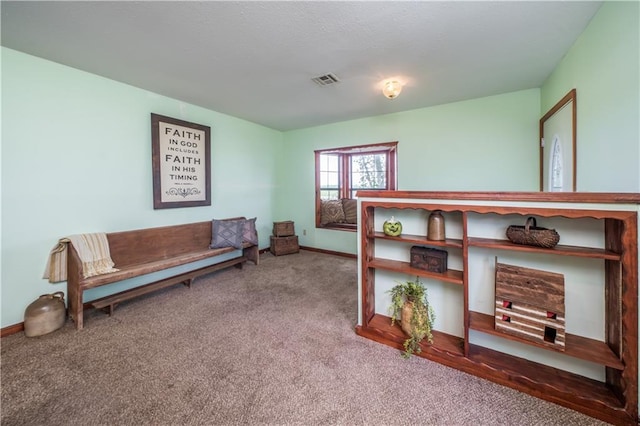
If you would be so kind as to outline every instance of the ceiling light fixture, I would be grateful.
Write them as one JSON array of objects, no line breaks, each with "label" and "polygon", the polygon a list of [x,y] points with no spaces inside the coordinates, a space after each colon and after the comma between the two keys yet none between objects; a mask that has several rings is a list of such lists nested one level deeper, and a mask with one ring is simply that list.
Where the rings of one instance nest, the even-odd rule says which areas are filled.
[{"label": "ceiling light fixture", "polygon": [[389,80],[384,83],[382,91],[385,97],[389,99],[394,99],[400,94],[402,90],[402,86],[400,82],[396,80]]}]

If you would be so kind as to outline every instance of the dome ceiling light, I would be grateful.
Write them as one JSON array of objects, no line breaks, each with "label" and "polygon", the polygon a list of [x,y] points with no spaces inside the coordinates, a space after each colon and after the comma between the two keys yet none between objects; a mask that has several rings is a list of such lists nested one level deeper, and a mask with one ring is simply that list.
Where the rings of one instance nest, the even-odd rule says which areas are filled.
[{"label": "dome ceiling light", "polygon": [[395,99],[401,93],[402,89],[402,84],[397,80],[388,80],[383,83],[383,87],[382,92],[387,99]]}]

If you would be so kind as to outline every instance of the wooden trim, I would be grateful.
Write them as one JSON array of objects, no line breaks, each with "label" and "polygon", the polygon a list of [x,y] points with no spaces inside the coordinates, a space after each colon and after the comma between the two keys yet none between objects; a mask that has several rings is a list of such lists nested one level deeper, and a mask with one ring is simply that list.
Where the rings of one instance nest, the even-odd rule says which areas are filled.
[{"label": "wooden trim", "polygon": [[577,191],[577,97],[576,90],[575,88],[572,90],[573,94],[572,115],[573,149],[573,192]]},{"label": "wooden trim", "polygon": [[320,229],[337,230],[342,231],[357,232],[357,228],[358,226],[357,224],[335,223],[327,223],[329,224],[317,226],[319,227],[316,228]]},{"label": "wooden trim", "polygon": [[343,257],[354,259],[357,259],[357,255],[355,254],[341,252],[311,247],[303,246],[298,247],[302,250],[303,250],[333,255]]},{"label": "wooden trim", "polygon": [[462,254],[463,286],[463,327],[464,331],[463,342],[463,351],[466,358],[469,354],[469,336],[471,317],[470,318],[469,303],[469,247],[468,240],[469,242],[468,225],[468,212],[462,212],[462,238],[463,242],[467,242],[466,244],[462,243]]},{"label": "wooden trim", "polygon": [[375,271],[368,266],[368,262],[375,257],[375,238],[370,237],[374,231],[374,223],[375,207],[367,207],[365,203],[361,203],[361,253],[363,257],[361,264],[362,279],[361,288],[361,292],[362,298],[361,302],[362,322],[362,327],[368,327],[375,314]]},{"label": "wooden trim", "polygon": [[24,324],[23,322],[5,327],[0,330],[0,338],[3,338],[8,336],[14,334],[21,332],[24,330]]},{"label": "wooden trim", "polygon": [[[385,142],[370,144],[350,146],[346,146],[333,148],[314,150],[314,152],[318,154],[325,153],[344,153],[351,154],[377,152],[387,152],[397,149],[398,141],[392,141],[388,142]],[[383,149],[376,149],[381,148]]]},{"label": "wooden trim", "polygon": [[577,93],[575,88],[570,91],[543,116],[539,122],[539,137],[538,141],[539,147],[540,175],[540,191],[544,191],[544,149],[541,142],[544,136],[544,126],[545,122],[568,103],[573,101],[572,108],[572,144],[573,148],[572,167],[572,191],[576,192],[577,188],[576,182],[577,174],[576,169],[577,161]]},{"label": "wooden trim", "polygon": [[321,229],[342,229],[335,224],[321,225],[320,164],[320,158],[321,154],[335,154],[340,156],[339,163],[338,178],[339,176],[338,199],[352,198],[351,192],[352,188],[350,162],[351,156],[361,154],[386,154],[387,180],[387,184],[388,190],[397,190],[397,155],[398,141],[386,142],[366,145],[350,146],[337,148],[314,150],[315,174],[315,227]]},{"label": "wooden trim", "polygon": [[394,148],[388,152],[387,159],[387,167],[389,172],[388,175],[388,181],[387,183],[389,190],[397,190],[397,141]]},{"label": "wooden trim", "polygon": [[[338,173],[339,175],[339,192],[339,199],[350,198],[350,193],[349,189],[352,185],[350,177],[351,169],[350,165],[350,161],[351,157],[347,155],[340,155],[339,160],[340,160]],[[346,183],[349,182],[349,185]]]},{"label": "wooden trim", "polygon": [[320,152],[315,151],[315,222],[316,228],[321,227],[321,207],[320,184]]},{"label": "wooden trim", "polygon": [[[534,216],[547,217],[560,216],[568,218],[584,218],[588,217],[598,219],[613,218],[611,219],[625,220],[637,214],[632,210],[594,210],[562,209],[562,213],[558,215],[558,209],[551,207],[540,208],[527,206],[507,207],[499,205],[492,205],[492,206],[477,204],[449,204],[443,205],[432,203],[404,202],[382,201],[378,202],[365,200],[360,203],[366,207],[373,206],[377,208],[392,208],[400,210],[407,209],[414,209],[439,210],[447,212],[463,212],[483,214],[493,213],[502,215],[509,214],[517,214],[525,216]],[[473,237],[474,244],[480,245],[482,239]]]},{"label": "wooden trim", "polygon": [[453,191],[446,192],[424,191],[378,191],[368,190],[366,191],[358,191],[357,198],[389,198],[398,199],[402,198],[419,199],[435,199],[440,200],[444,199],[459,200],[488,201],[497,202],[508,201],[545,202],[568,203],[591,203],[614,204],[640,204],[640,193],[609,193],[587,192],[475,192]]}]

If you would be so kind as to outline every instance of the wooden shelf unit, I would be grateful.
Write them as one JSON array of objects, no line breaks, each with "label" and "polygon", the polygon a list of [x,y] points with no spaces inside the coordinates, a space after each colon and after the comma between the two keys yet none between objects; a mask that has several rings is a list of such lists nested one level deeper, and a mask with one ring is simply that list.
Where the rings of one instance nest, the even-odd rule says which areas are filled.
[{"label": "wooden shelf unit", "polygon": [[[399,349],[406,338],[398,324],[392,325],[389,317],[376,312],[376,270],[407,274],[407,278],[419,276],[462,287],[464,301],[460,321],[464,330],[464,338],[435,331],[433,344],[422,343],[421,356],[615,424],[638,424],[638,218],[640,194],[568,193],[496,193],[462,192],[361,191],[357,194],[359,202],[360,245],[359,249],[360,269],[361,317],[355,332],[362,336]],[[469,330],[528,345],[529,341],[495,330],[494,315],[469,309],[469,288],[474,286],[475,277],[469,277],[469,261],[477,252],[474,248],[528,257],[529,253],[550,256],[550,263],[561,264],[563,256],[603,260],[604,280],[605,342],[574,334],[566,334],[566,347],[564,351],[549,349],[553,353],[594,363],[604,368],[606,380],[600,381],[469,342]],[[469,229],[474,218],[481,217],[491,223],[490,215],[514,215],[569,219],[569,226],[573,219],[596,219],[602,223],[604,248],[562,245],[549,249],[514,244],[507,240],[486,238],[474,235]],[[442,210],[460,222],[462,238],[431,242],[423,235],[404,234],[393,238],[375,229],[375,214],[390,209],[398,220],[403,220],[403,212],[409,210]],[[408,249],[416,244],[455,250],[462,258],[462,270],[451,269],[441,275],[410,267],[408,262],[385,258],[375,250],[376,240]]]}]

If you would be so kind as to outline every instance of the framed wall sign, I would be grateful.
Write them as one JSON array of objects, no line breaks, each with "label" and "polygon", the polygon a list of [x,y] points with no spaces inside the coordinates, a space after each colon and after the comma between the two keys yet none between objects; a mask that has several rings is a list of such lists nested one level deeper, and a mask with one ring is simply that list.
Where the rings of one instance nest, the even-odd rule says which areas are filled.
[{"label": "framed wall sign", "polygon": [[210,131],[210,127],[151,113],[153,182],[153,189],[154,209],[202,206],[211,206]]},{"label": "framed wall sign", "polygon": [[576,128],[576,89],[573,89],[541,118],[539,127],[540,137],[540,191],[559,192],[567,192],[576,191],[576,151],[577,147]]}]

